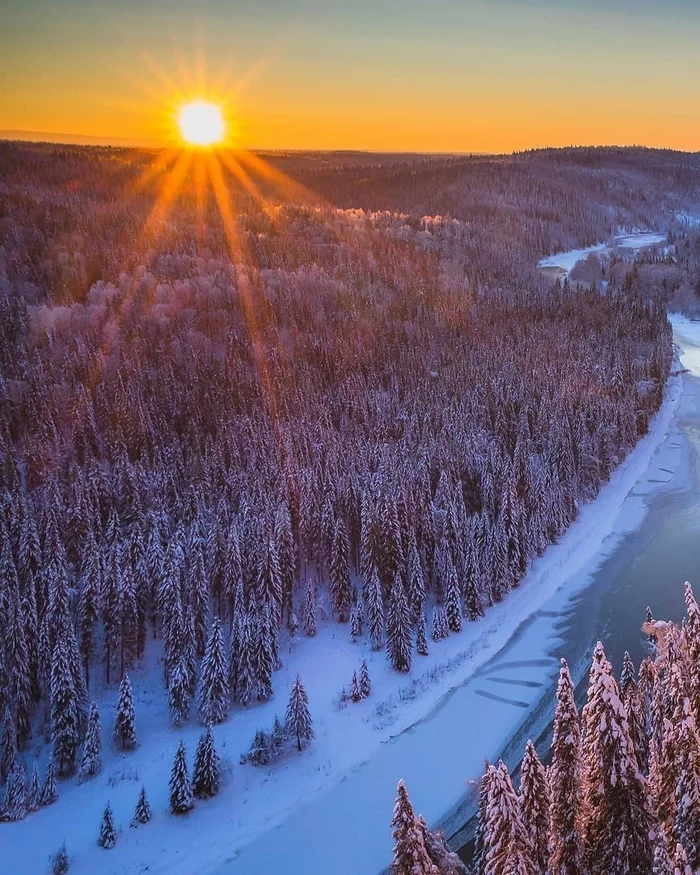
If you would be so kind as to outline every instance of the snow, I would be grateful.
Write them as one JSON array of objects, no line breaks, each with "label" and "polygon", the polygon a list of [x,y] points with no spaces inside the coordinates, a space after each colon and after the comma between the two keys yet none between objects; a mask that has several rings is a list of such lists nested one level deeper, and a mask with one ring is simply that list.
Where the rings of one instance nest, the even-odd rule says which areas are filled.
[{"label": "snow", "polygon": [[591,253],[608,253],[616,249],[621,249],[636,252],[644,248],[667,242],[667,235],[658,233],[637,231],[631,233],[616,236],[610,244],[600,243],[594,246],[555,254],[542,259],[538,263],[538,268],[554,268],[563,271],[565,275],[569,274],[578,261],[585,259]]},{"label": "snow", "polygon": [[[113,725],[116,690],[107,691],[101,706],[105,750],[103,772],[80,787],[75,781],[61,782],[59,801],[20,822],[0,827],[0,857],[6,872],[45,873],[49,857],[66,840],[73,875],[104,873],[248,875],[277,871],[355,875],[379,871],[390,860],[391,838],[389,826],[398,778],[404,778],[417,808],[432,824],[460,803],[467,780],[480,775],[484,757],[495,757],[538,696],[541,683],[559,669],[551,650],[562,611],[624,534],[640,526],[649,494],[663,485],[665,469],[673,469],[672,448],[665,442],[682,389],[682,377],[670,378],[663,403],[648,434],[618,468],[593,504],[586,505],[565,536],[536,562],[524,581],[482,620],[430,648],[429,657],[415,657],[411,673],[402,676],[390,670],[384,652],[371,652],[367,644],[351,644],[347,627],[322,622],[316,637],[287,645],[281,655],[285,665],[274,677],[275,699],[247,710],[238,708],[212,732],[222,761],[222,790],[215,799],[199,803],[186,818],[167,815],[170,770],[180,738],[186,743],[190,770],[201,728],[191,722],[176,731],[169,727],[157,650],[152,642],[148,667],[132,674],[139,749],[120,755],[107,745]],[[306,751],[267,768],[238,764],[259,726],[270,730],[276,712],[282,716],[297,671],[306,685],[316,738]],[[700,375],[700,323],[673,317],[684,365]],[[368,700],[336,709],[340,683],[348,686],[363,657],[368,661],[373,691]],[[106,851],[96,845],[101,814],[109,801],[118,831],[116,848]],[[154,816],[151,823],[129,830],[141,785],[145,785]],[[493,659],[510,642],[507,660]]]}]

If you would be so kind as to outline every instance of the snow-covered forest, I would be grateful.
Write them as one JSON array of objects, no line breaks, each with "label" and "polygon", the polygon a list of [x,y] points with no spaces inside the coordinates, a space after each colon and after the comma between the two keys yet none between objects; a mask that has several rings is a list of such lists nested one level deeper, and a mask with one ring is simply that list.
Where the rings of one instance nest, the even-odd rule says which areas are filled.
[{"label": "snow-covered forest", "polygon": [[[568,663],[562,659],[548,766],[543,765],[532,742],[528,740],[519,773],[519,792],[515,792],[509,771],[503,761],[487,765],[479,793],[479,821],[473,870],[475,875],[601,873],[637,873],[641,875],[692,875],[700,870],[700,696],[700,611],[689,583],[684,584],[687,613],[683,626],[653,619],[650,613],[643,627],[653,645],[652,654],[641,662],[637,673],[627,652],[617,680],[600,641],[594,649],[585,706],[578,712]],[[393,872],[397,875],[419,872],[434,875],[462,872],[459,861],[447,854],[440,836],[428,832],[424,822],[414,814],[405,786],[400,782],[393,824],[396,842]]]},{"label": "snow-covered forest", "polygon": [[[2,144],[0,150],[0,707],[4,818],[17,821],[60,798],[62,784],[87,784],[100,772],[103,745],[125,756],[168,730],[177,744],[182,726],[202,724],[193,780],[179,747],[170,774],[169,811],[181,814],[219,790],[218,757],[209,729],[276,698],[282,719],[263,723],[240,751],[247,766],[300,755],[314,742],[313,716],[339,705],[308,700],[302,675],[290,689],[277,689],[276,675],[319,631],[333,625],[357,650],[356,664],[336,677],[336,694],[354,703],[368,696],[373,683],[364,657],[382,650],[391,669],[405,674],[433,648],[482,616],[520,582],[532,561],[558,539],[644,433],[659,406],[672,355],[666,303],[697,269],[697,232],[679,217],[700,212],[698,159],[642,150],[566,150],[497,158],[410,160],[288,155],[253,157],[213,191],[200,186],[195,166],[173,187],[168,159],[139,151]],[[638,265],[607,265],[604,294],[594,281],[553,283],[536,270],[537,257],[557,249],[591,244],[634,226],[669,232],[669,250]],[[146,678],[153,698],[167,702],[167,721],[143,719],[131,685]],[[109,799],[95,842],[111,849],[114,826]],[[133,817],[148,822],[148,786]]]}]

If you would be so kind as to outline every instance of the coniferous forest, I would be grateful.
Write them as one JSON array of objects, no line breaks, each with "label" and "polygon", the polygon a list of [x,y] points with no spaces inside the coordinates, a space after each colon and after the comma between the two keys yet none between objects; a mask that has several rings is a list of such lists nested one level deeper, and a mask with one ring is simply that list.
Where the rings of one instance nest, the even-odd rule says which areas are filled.
[{"label": "coniferous forest", "polygon": [[[646,431],[661,402],[673,352],[666,303],[694,288],[699,236],[675,217],[700,203],[697,155],[680,164],[672,152],[631,149],[559,150],[500,157],[411,159],[394,156],[246,156],[235,169],[211,170],[212,186],[201,186],[196,166],[168,165],[168,157],[135,150],[0,143],[0,774],[5,819],[19,819],[58,798],[63,780],[87,781],[101,769],[103,745],[127,755],[145,742],[131,682],[153,666],[174,728],[196,721],[204,727],[193,770],[181,744],[170,778],[170,811],[182,815],[219,789],[218,755],[209,729],[275,696],[284,717],[252,738],[246,761],[268,764],[281,756],[299,756],[314,739],[314,707],[299,676],[291,691],[275,689],[275,673],[288,657],[290,643],[332,623],[358,646],[358,667],[346,698],[365,699],[372,685],[362,653],[383,650],[394,670],[404,673],[432,647],[480,618],[520,582],[532,561],[561,536]],[[602,650],[596,651],[589,706],[568,716],[597,768],[577,819],[598,799],[606,802],[585,824],[587,872],[623,872],[595,850],[620,845],[637,862],[661,853],[639,824],[651,823],[645,770],[670,834],[693,860],[692,819],[673,793],[654,784],[652,767],[665,773],[665,744],[694,750],[672,705],[654,700],[652,674],[691,684],[691,621],[638,689],[629,669],[619,692]],[[502,765],[490,767],[485,778],[483,873],[544,871],[550,851],[541,831],[544,771],[529,749],[519,800]],[[597,282],[553,282],[534,267],[542,254],[592,243],[634,226],[668,233],[668,249],[634,265],[619,259],[607,267],[605,293]],[[640,705],[636,727],[622,712],[644,696],[669,712],[680,735],[665,742],[662,722],[651,742]],[[98,841],[107,850],[117,839],[107,798]],[[562,740],[559,781],[579,781]],[[131,825],[151,820],[145,788]],[[41,740],[51,752],[40,772],[31,754]],[[118,695],[114,714],[100,713],[105,688]],[[507,847],[509,869],[488,856]],[[615,721],[631,736],[623,752]],[[563,859],[556,872],[580,872]],[[559,790],[550,779],[553,811]],[[613,735],[594,735],[603,722]]]},{"label": "coniferous forest", "polygon": [[[644,627],[652,646],[637,672],[627,652],[617,680],[600,641],[595,647],[590,668],[586,702],[579,712],[574,695],[574,687],[567,663],[562,658],[548,765],[543,765],[532,742],[528,740],[519,772],[519,792],[515,791],[509,770],[502,760],[495,765],[487,763],[479,790],[479,818],[472,875],[528,875],[584,873],[630,873],[634,875],[692,875],[700,870],[700,740],[697,729],[700,719],[700,609],[689,583],[685,584],[686,617],[682,625],[654,620],[650,613]],[[404,785],[400,781],[392,824],[395,843],[393,869],[394,875],[459,873],[467,871],[456,856],[448,853],[441,833],[428,831],[424,820],[415,814]]]}]

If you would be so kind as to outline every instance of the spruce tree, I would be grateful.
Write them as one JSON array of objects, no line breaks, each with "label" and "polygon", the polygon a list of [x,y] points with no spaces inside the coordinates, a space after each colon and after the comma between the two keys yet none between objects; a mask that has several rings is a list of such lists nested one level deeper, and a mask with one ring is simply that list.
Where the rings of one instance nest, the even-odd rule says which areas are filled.
[{"label": "spruce tree", "polygon": [[460,589],[456,570],[451,558],[446,549],[443,567],[443,584],[445,596],[445,608],[447,617],[448,627],[451,632],[460,632],[462,628],[462,614]]},{"label": "spruce tree", "polygon": [[574,687],[566,661],[562,659],[556,694],[556,705],[551,748],[552,758],[549,774],[551,798],[550,818],[551,838],[551,854],[550,863],[551,875],[579,875],[582,871],[582,841],[578,828],[582,800],[581,773],[579,761],[580,739],[579,719],[574,696]]},{"label": "spruce tree", "polygon": [[350,691],[350,697],[351,701],[355,703],[359,702],[363,698],[356,670],[353,674]]},{"label": "spruce tree", "polygon": [[27,805],[28,811],[32,812],[38,810],[41,804],[41,786],[39,776],[39,770],[38,761],[36,758],[33,764],[31,777],[27,793]]},{"label": "spruce tree", "polygon": [[366,660],[363,658],[361,665],[359,677],[359,685],[362,698],[365,698],[369,696],[371,691],[371,683],[368,666]]},{"label": "spruce tree", "polygon": [[149,802],[148,802],[144,786],[142,786],[137,802],[134,814],[129,826],[134,828],[147,823],[152,819],[152,811]]},{"label": "spruce tree", "polygon": [[484,841],[485,849],[483,871],[483,875],[501,875],[512,872],[521,875],[536,871],[533,860],[529,835],[522,820],[517,797],[513,788],[508,770],[504,762],[500,761],[493,770],[488,802]]},{"label": "spruce tree", "polygon": [[363,621],[361,604],[358,602],[354,604],[353,603],[350,614],[350,631],[352,642],[356,641],[362,634]]},{"label": "spruce tree", "polygon": [[101,758],[102,750],[101,721],[96,702],[91,702],[84,745],[79,771],[79,783],[100,772],[102,767],[102,762]]},{"label": "spruce tree", "polygon": [[273,638],[275,634],[272,624],[272,615],[269,606],[265,605],[255,620],[257,624],[253,653],[256,683],[256,694],[259,701],[266,701],[273,695],[272,676],[274,668],[274,655],[275,647],[273,643]]},{"label": "spruce tree", "polygon": [[430,861],[436,866],[440,875],[468,875],[467,870],[457,854],[450,851],[442,831],[429,830],[423,817],[419,815],[417,820]]},{"label": "spruce tree", "polygon": [[5,784],[14,767],[15,762],[17,755],[17,735],[13,716],[8,702],[5,706],[4,711],[0,757],[0,785]]},{"label": "spruce tree", "polygon": [[219,793],[220,775],[219,757],[215,749],[211,726],[207,728],[201,735],[196,751],[192,782],[193,795],[200,799],[208,799]]},{"label": "spruce tree", "polygon": [[240,661],[238,666],[236,694],[237,700],[243,707],[247,706],[256,694],[257,681],[255,675],[253,641],[251,633],[251,619],[249,614],[244,613],[241,624],[240,643]]},{"label": "spruce tree", "polygon": [[330,567],[331,593],[334,611],[340,623],[347,623],[351,600],[351,591],[349,557],[349,546],[343,522],[339,518],[335,525]]},{"label": "spruce tree", "polygon": [[18,821],[24,819],[27,814],[26,781],[26,775],[23,765],[17,760],[15,765],[8,779],[6,791],[5,803],[2,810],[3,818],[9,821]]},{"label": "spruce tree", "polygon": [[297,748],[299,752],[314,736],[311,717],[308,706],[308,697],[298,674],[297,675],[291,692],[285,715],[285,729],[288,737],[296,740]]},{"label": "spruce tree", "polygon": [[373,650],[379,650],[383,646],[384,640],[384,610],[380,579],[376,566],[372,566],[367,587],[367,611],[368,625],[371,644]]},{"label": "spruce tree", "polygon": [[397,574],[394,579],[389,602],[389,609],[387,617],[387,640],[386,645],[387,657],[395,670],[405,672],[410,670],[412,656],[411,625],[407,602],[400,576]]},{"label": "spruce tree", "polygon": [[77,747],[79,742],[78,709],[74,680],[70,668],[64,639],[59,639],[54,647],[51,674],[51,724],[53,751],[53,757],[57,765],[59,776],[70,775],[74,772]]},{"label": "spruce tree", "polygon": [[113,737],[116,748],[121,751],[130,751],[136,749],[138,742],[135,727],[135,717],[132,687],[129,676],[125,673],[120,683]]},{"label": "spruce tree", "polygon": [[58,797],[58,793],[56,784],[55,765],[52,757],[48,764],[45,779],[42,787],[40,799],[40,805],[43,807],[50,805],[57,801]]},{"label": "spruce tree", "polygon": [[100,826],[97,845],[105,849],[113,849],[116,843],[116,833],[114,825],[113,816],[109,802],[104,811]]},{"label": "spruce tree", "polygon": [[397,785],[397,795],[391,824],[395,841],[391,871],[392,875],[440,875],[438,868],[430,859],[425,843],[423,831],[410,802],[403,779]]},{"label": "spruce tree", "polygon": [[316,610],[316,582],[313,577],[309,577],[306,584],[305,596],[302,617],[302,624],[305,634],[309,637],[315,636],[317,631]]},{"label": "spruce tree", "polygon": [[532,741],[528,739],[521,768],[519,801],[521,817],[528,835],[536,871],[544,872],[548,869],[550,825],[550,794],[546,771],[538,756]]},{"label": "spruce tree", "polygon": [[282,755],[287,739],[286,731],[284,726],[280,721],[276,713],[273,724],[273,729],[269,737],[270,751],[270,756],[272,761],[276,760]]},{"label": "spruce tree", "polygon": [[205,725],[219,723],[227,719],[229,707],[228,661],[219,617],[215,617],[212,626],[205,652],[201,665],[198,698],[198,710],[200,721]]},{"label": "spruce tree", "polygon": [[407,559],[407,584],[409,607],[412,619],[417,619],[424,608],[426,593],[423,571],[417,546],[415,530],[410,535]]},{"label": "spruce tree", "polygon": [[190,703],[190,684],[189,671],[184,650],[173,666],[168,675],[167,687],[168,691],[168,704],[170,719],[173,726],[178,727],[186,721],[189,715]]},{"label": "spruce tree", "polygon": [[602,645],[599,641],[594,651],[589,683],[588,700],[583,710],[585,767],[587,774],[587,790],[586,803],[588,811],[587,832],[588,865],[592,875],[606,875],[611,872],[650,872],[652,853],[649,838],[652,826],[644,779],[639,770],[629,730],[626,712],[619,695],[619,690]]},{"label": "spruce tree", "polygon": [[65,841],[56,853],[51,859],[51,869],[52,875],[65,875],[69,869],[69,860]]},{"label": "spruce tree", "polygon": [[416,650],[419,655],[428,655],[428,648],[426,632],[426,617],[424,608],[421,608],[416,623]]},{"label": "spruce tree", "polygon": [[677,752],[679,763],[679,775],[675,791],[677,807],[673,833],[677,843],[683,846],[691,867],[694,872],[700,869],[700,755],[697,733],[688,720],[683,720],[680,725]]},{"label": "spruce tree", "polygon": [[194,800],[189,779],[184,742],[180,741],[173,764],[169,785],[169,802],[171,814],[187,814],[194,806]]}]

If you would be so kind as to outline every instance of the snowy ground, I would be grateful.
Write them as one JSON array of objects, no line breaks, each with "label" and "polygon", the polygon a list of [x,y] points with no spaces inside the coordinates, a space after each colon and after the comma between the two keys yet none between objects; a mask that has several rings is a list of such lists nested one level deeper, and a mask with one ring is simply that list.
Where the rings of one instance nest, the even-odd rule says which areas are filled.
[{"label": "snowy ground", "polygon": [[[562,540],[537,561],[527,578],[479,623],[466,625],[464,631],[430,647],[429,657],[416,657],[411,675],[402,677],[389,670],[384,653],[370,653],[366,644],[351,644],[346,629],[321,624],[317,638],[304,640],[282,655],[286,666],[275,675],[275,700],[248,710],[238,709],[213,733],[227,773],[221,794],[182,819],[167,815],[167,783],[178,739],[184,738],[191,760],[200,730],[193,722],[179,731],[170,729],[159,677],[158,653],[152,653],[149,666],[133,675],[138,726],[143,742],[135,752],[121,756],[107,748],[103,773],[85,785],[63,781],[58,802],[17,824],[0,824],[0,870],[21,873],[46,873],[48,856],[65,838],[72,860],[71,873],[141,873],[255,875],[270,872],[347,875],[378,872],[389,860],[391,840],[388,826],[397,779],[404,776],[413,799],[432,823],[458,803],[466,780],[478,776],[484,756],[495,755],[535,700],[542,675],[557,670],[550,649],[561,608],[583,585],[615,540],[642,522],[646,495],[658,486],[658,471],[674,464],[657,453],[670,426],[682,387],[681,377],[669,380],[663,405],[648,434],[622,464],[594,503],[587,505]],[[258,726],[269,728],[276,712],[281,715],[296,671],[306,683],[317,736],[309,750],[265,770],[237,763]],[[369,700],[337,710],[335,704],[341,684],[348,684],[363,655],[368,659],[374,690]],[[679,318],[673,322],[681,342],[688,342],[683,366],[700,369],[700,324]],[[102,808],[110,800],[119,834],[116,848],[106,852],[95,845]],[[142,782],[146,787],[154,812],[154,821],[136,830],[128,827]],[[111,690],[101,703],[106,744],[111,730],[115,692]],[[510,640],[508,662],[492,660]],[[535,613],[537,617],[519,637],[518,628]]]},{"label": "snowy ground", "polygon": [[606,253],[616,249],[622,249],[636,252],[643,248],[661,244],[667,241],[667,235],[654,232],[633,232],[633,233],[617,236],[611,244],[602,243],[586,248],[559,253],[542,259],[538,262],[538,268],[555,268],[561,270],[567,276],[579,260],[585,259],[589,253]]}]

